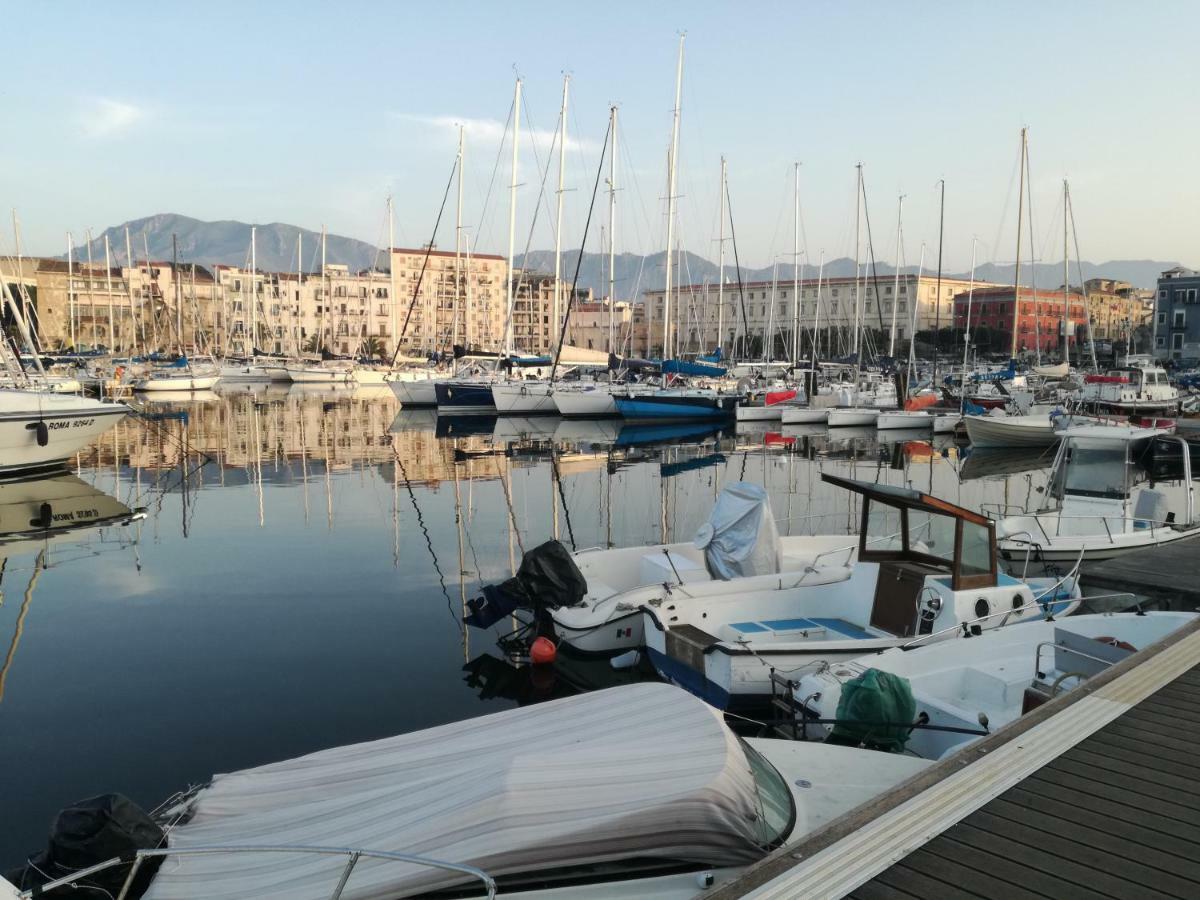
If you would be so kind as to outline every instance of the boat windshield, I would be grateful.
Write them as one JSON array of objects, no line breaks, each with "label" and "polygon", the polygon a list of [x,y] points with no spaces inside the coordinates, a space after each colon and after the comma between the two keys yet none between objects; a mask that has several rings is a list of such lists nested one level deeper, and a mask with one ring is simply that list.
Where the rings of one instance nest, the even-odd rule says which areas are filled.
[{"label": "boat windshield", "polygon": [[784,779],[771,763],[767,760],[747,742],[739,738],[741,746],[750,764],[760,802],[762,816],[761,821],[760,842],[764,848],[771,849],[782,844],[794,826],[796,814],[792,793]]},{"label": "boat windshield", "polygon": [[1125,446],[1093,448],[1074,446],[1070,448],[1070,456],[1065,467],[1064,493],[1081,496],[1100,497],[1121,499],[1127,495]]},{"label": "boat windshield", "polygon": [[944,514],[910,510],[907,517],[908,525],[908,545],[910,549],[944,560],[947,565],[952,564],[955,556],[955,518]]}]

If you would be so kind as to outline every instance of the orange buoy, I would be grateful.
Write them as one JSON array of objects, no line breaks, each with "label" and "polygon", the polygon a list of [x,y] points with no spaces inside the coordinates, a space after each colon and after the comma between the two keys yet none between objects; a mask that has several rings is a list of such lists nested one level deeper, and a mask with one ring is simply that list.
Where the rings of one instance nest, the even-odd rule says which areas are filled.
[{"label": "orange buoy", "polygon": [[553,663],[556,657],[556,646],[552,641],[545,637],[538,637],[532,644],[530,650],[530,657],[532,662],[537,665],[548,664]]}]

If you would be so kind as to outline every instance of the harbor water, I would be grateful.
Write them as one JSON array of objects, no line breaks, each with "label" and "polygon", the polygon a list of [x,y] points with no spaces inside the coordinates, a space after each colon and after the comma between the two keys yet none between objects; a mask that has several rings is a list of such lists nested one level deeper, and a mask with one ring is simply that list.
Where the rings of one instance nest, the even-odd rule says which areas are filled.
[{"label": "harbor water", "polygon": [[822,472],[913,487],[974,510],[989,504],[1036,505],[1046,482],[1048,453],[966,454],[950,440],[858,430],[633,426],[543,418],[440,418],[433,412],[401,411],[387,389],[309,390],[261,385],[136,404],[139,411],[76,458],[69,474],[0,484],[0,797],[0,865],[14,865],[43,846],[54,813],[71,801],[109,791],[123,792],[148,809],[180,790],[220,773],[482,714],[640,676],[614,672],[604,661],[560,658],[553,669],[523,667],[508,660],[496,642],[511,626],[471,632],[461,625],[465,602],[484,584],[508,578],[524,551],[556,536],[573,549],[689,540],[724,484],[745,480],[767,486],[781,534],[853,534],[857,528],[857,496],[821,482]]}]

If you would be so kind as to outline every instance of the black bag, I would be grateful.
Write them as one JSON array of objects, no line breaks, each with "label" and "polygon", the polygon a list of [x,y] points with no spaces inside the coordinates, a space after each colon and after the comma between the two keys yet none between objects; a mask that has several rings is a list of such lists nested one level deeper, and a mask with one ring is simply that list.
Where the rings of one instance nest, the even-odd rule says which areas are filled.
[{"label": "black bag", "polygon": [[559,541],[552,540],[526,552],[516,575],[498,585],[491,585],[483,587],[483,596],[468,601],[469,614],[464,617],[464,623],[480,628],[487,628],[519,608],[535,610],[575,605],[582,600],[587,590],[586,580],[575,564],[569,552]]},{"label": "black bag", "polygon": [[[68,875],[72,872],[118,857],[131,861],[137,850],[157,848],[165,842],[164,831],[139,807],[122,794],[106,794],[80,801],[60,811],[52,826],[47,850],[27,861],[25,865],[5,874],[5,878],[22,890],[31,888]],[[79,886],[93,886],[116,896],[128,876],[129,866],[122,865],[101,871],[78,882]],[[152,859],[143,864],[131,896],[141,896],[161,860]],[[66,887],[51,892],[46,896],[79,896],[78,889]]]}]

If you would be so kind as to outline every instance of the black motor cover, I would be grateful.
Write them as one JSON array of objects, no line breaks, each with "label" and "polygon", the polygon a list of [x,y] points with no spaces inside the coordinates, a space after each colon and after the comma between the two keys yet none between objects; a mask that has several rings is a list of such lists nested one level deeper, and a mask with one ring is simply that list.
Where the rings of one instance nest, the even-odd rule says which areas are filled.
[{"label": "black motor cover", "polygon": [[515,576],[497,585],[483,587],[483,596],[467,602],[471,612],[463,618],[467,624],[485,629],[518,608],[541,609],[575,605],[582,600],[587,590],[586,580],[574,562],[569,551],[558,540],[551,540],[527,552]]},{"label": "black motor cover", "polygon": [[[28,860],[26,864],[5,874],[5,878],[21,889],[31,888],[116,857],[123,857],[131,861],[136,850],[157,848],[165,842],[164,831],[139,807],[122,794],[106,794],[80,801],[60,811],[52,826],[47,850]],[[88,885],[103,889],[115,896],[128,876],[128,866],[115,866],[79,881],[79,886]],[[138,896],[144,890],[159,860],[149,860],[142,867],[137,888],[130,896]],[[79,892],[71,888],[62,888],[45,896],[79,896]]]}]

